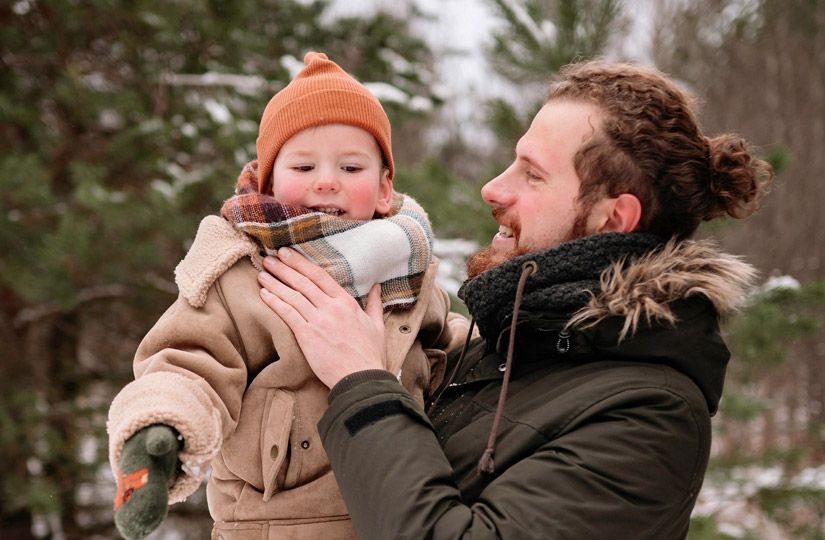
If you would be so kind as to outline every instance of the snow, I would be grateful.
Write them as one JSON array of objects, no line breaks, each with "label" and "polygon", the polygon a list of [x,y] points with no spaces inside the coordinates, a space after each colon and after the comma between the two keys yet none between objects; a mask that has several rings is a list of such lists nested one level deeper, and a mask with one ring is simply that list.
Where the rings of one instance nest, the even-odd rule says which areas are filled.
[{"label": "snow", "polygon": [[410,97],[407,93],[395,86],[384,82],[364,82],[363,85],[380,101],[386,103],[396,103],[410,110],[417,111],[427,111],[432,109],[432,101],[426,97],[420,96],[414,96]]},{"label": "snow", "polygon": [[763,293],[777,289],[782,289],[799,290],[801,286],[799,281],[791,276],[787,275],[781,276],[772,276],[763,284],[760,290]]},{"label": "snow", "polygon": [[403,104],[407,102],[409,98],[405,92],[390,84],[382,82],[367,82],[363,84],[373,95],[381,101],[394,102],[394,103]]},{"label": "snow", "polygon": [[305,66],[303,61],[299,59],[292,55],[285,55],[280,58],[280,63],[283,68],[286,69],[289,74],[289,80],[293,79]]},{"label": "snow", "polygon": [[520,3],[514,0],[501,0],[508,10],[511,11],[517,21],[530,35],[535,42],[541,44],[545,44],[551,42],[555,36],[556,31],[555,26],[551,24],[547,32],[532,19]]},{"label": "snow", "polygon": [[172,180],[168,181],[161,179],[155,179],[150,183],[151,187],[170,200],[174,200],[185,187],[203,181],[209,172],[207,168],[199,168],[193,171],[187,171],[177,163],[170,163],[165,165],[166,172]]},{"label": "snow", "polygon": [[31,457],[26,460],[26,465],[28,473],[32,476],[40,476],[43,471],[43,463],[39,458],[35,457]]},{"label": "snow", "polygon": [[433,106],[432,100],[429,99],[422,96],[413,96],[407,104],[408,108],[412,111],[419,112],[426,112],[432,110]]},{"label": "snow", "polygon": [[419,70],[405,58],[395,51],[387,48],[382,48],[379,53],[382,59],[388,63],[392,68],[394,72],[402,74],[415,73]]},{"label": "snow", "polygon": [[189,138],[193,138],[199,133],[195,125],[191,123],[186,123],[181,126],[180,130],[183,135]]},{"label": "snow", "polygon": [[718,478],[710,475],[706,478],[693,512],[693,516],[712,517],[719,531],[735,538],[753,537],[755,533],[760,538],[768,540],[786,538],[779,525],[771,520],[758,505],[756,496],[760,490],[785,488],[796,489],[825,490],[825,466],[805,468],[794,476],[788,478],[784,470],[780,466],[767,467],[751,466],[735,468],[727,472],[725,478]]},{"label": "snow", "polygon": [[433,248],[434,254],[440,261],[436,278],[438,285],[455,297],[466,276],[465,268],[466,258],[480,248],[476,242],[462,239],[443,239],[435,238]]},{"label": "snow", "polygon": [[205,99],[203,105],[215,123],[220,124],[226,124],[233,118],[228,108],[223,104],[213,99]]},{"label": "snow", "polygon": [[127,202],[128,198],[127,194],[122,191],[114,190],[108,190],[102,186],[95,184],[92,188],[90,193],[91,197],[98,201],[113,204],[121,204]]},{"label": "snow", "polygon": [[191,74],[169,73],[163,75],[161,79],[163,83],[171,86],[198,87],[227,86],[242,94],[251,95],[257,95],[266,90],[272,90],[277,91],[282,85],[278,83],[273,83],[260,76],[243,75],[211,72],[200,74]]},{"label": "snow", "polygon": [[29,0],[23,0],[15,3],[12,7],[13,12],[17,15],[22,16],[27,14],[31,10],[33,2]]},{"label": "snow", "polygon": [[115,131],[120,129],[124,126],[125,122],[121,114],[117,110],[107,108],[102,110],[99,114],[98,121],[102,128],[109,131]]}]

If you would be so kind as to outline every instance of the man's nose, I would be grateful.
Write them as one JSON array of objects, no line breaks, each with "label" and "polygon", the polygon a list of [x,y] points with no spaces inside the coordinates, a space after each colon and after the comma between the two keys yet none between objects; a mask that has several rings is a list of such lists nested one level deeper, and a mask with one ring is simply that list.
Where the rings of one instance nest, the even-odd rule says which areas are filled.
[{"label": "man's nose", "polygon": [[512,202],[514,195],[509,180],[510,169],[508,168],[496,177],[487,182],[481,189],[481,195],[483,199],[488,205],[495,206],[505,206]]}]

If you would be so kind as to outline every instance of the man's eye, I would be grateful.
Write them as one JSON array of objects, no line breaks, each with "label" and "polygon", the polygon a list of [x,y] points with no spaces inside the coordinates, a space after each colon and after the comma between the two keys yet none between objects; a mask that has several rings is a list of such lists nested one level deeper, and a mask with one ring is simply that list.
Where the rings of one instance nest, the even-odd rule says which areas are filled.
[{"label": "man's eye", "polygon": [[526,174],[528,180],[541,180],[542,178],[531,171],[527,169]]}]

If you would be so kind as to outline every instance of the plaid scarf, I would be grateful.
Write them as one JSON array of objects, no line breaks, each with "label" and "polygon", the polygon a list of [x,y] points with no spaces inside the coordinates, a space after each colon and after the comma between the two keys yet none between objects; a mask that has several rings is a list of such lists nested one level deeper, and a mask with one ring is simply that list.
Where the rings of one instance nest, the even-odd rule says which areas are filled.
[{"label": "plaid scarf", "polygon": [[409,196],[394,192],[392,206],[388,217],[364,221],[345,219],[304,208],[280,203],[273,196],[262,194],[259,187],[256,160],[245,165],[238,179],[235,195],[224,202],[220,214],[238,229],[255,239],[269,255],[275,255],[279,247],[290,246],[323,268],[364,307],[369,290],[374,283],[381,283],[381,298],[385,310],[411,308],[417,301],[424,275],[430,263],[432,252],[432,234],[427,216],[421,207]]}]

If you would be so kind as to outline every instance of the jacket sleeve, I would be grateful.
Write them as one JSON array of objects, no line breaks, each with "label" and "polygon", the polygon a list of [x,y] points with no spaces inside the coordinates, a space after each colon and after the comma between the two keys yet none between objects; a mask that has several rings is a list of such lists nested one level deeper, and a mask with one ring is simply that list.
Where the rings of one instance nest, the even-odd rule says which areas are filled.
[{"label": "jacket sleeve", "polygon": [[330,395],[330,405],[318,428],[359,538],[431,538],[435,540],[465,538],[593,538],[683,538],[707,460],[706,447],[688,404],[664,392],[641,399],[633,395],[615,396],[594,419],[551,439],[538,434],[539,442],[488,484],[474,501],[463,501],[450,465],[424,412],[384,373],[373,371],[356,373],[338,383]]},{"label": "jacket sleeve", "polygon": [[219,450],[222,442],[235,429],[247,377],[247,371],[244,346],[233,318],[224,301],[218,281],[209,291],[202,307],[194,308],[182,296],[167,310],[141,342],[134,360],[135,380],[122,389],[110,407],[108,422],[110,463],[116,474],[124,442],[138,430],[155,423],[169,424],[180,433],[184,442],[180,455],[183,471],[170,489],[170,502],[182,501],[197,488],[211,460]]}]

